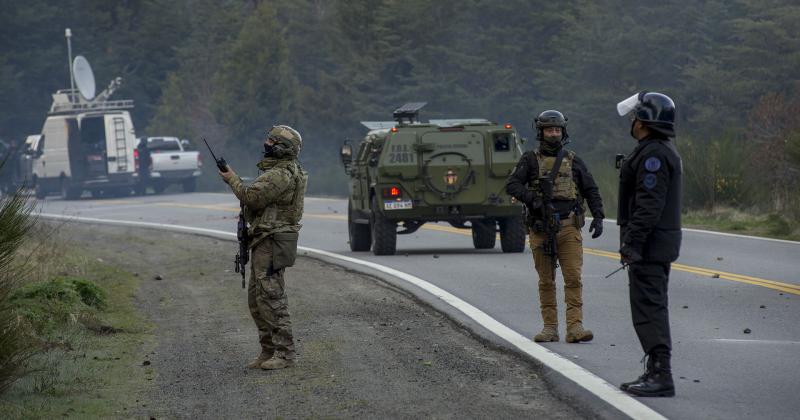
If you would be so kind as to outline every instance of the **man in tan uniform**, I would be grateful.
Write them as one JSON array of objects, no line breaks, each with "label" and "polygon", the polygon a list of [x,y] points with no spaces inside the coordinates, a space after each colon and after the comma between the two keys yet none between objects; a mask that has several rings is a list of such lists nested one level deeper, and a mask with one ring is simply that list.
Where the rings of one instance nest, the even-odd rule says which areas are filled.
[{"label": "man in tan uniform", "polygon": [[248,232],[251,242],[251,274],[248,289],[248,306],[259,332],[261,354],[248,366],[252,368],[277,369],[292,367],[295,355],[290,317],[285,289],[284,268],[293,265],[296,254],[297,241],[303,210],[303,201],[307,178],[297,160],[302,143],[301,135],[291,127],[280,125],[269,130],[264,144],[265,150],[264,157],[257,165],[262,174],[250,185],[244,185],[240,177],[228,166],[228,171],[219,173],[244,206],[244,215],[249,227]]},{"label": "man in tan uniform", "polygon": [[[583,199],[587,200],[593,219],[589,232],[594,232],[593,239],[602,235],[604,214],[599,190],[585,164],[574,152],[565,150],[562,146],[567,143],[566,118],[559,111],[549,110],[541,113],[533,122],[540,145],[538,150],[525,153],[507,181],[506,189],[509,194],[527,206],[528,214],[527,222],[530,233],[530,243],[539,280],[540,307],[544,325],[543,330],[533,338],[538,342],[550,342],[559,341],[555,278],[556,261],[560,263],[564,281],[567,329],[566,342],[573,343],[591,341],[594,333],[583,328],[582,293],[581,275],[583,262],[583,253],[581,229],[584,223]],[[555,237],[555,241],[548,241],[548,222]]]}]

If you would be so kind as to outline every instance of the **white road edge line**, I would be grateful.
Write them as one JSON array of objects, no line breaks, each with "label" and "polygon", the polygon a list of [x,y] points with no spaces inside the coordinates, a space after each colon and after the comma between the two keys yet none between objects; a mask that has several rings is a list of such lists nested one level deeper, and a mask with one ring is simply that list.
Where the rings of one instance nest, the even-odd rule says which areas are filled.
[{"label": "white road edge line", "polygon": [[[584,368],[536,343],[501,323],[482,311],[448,292],[420,278],[383,265],[309,247],[299,246],[300,250],[367,267],[401,279],[422,289],[458,310],[482,326],[518,349],[559,373],[633,419],[666,419],[665,417]],[[84,222],[133,227],[140,226],[181,232],[207,234],[213,236],[235,239],[236,233],[203,228],[147,222],[115,220],[43,213],[38,213],[39,217],[59,220]]]},{"label": "white road edge line", "polygon": [[[706,234],[720,236],[739,238],[757,240],[795,245],[800,245],[800,241],[796,241],[779,239],[746,235],[729,233],[689,228],[681,228],[682,231],[687,232]],[[616,219],[603,219],[604,223],[611,223],[616,225]],[[586,221],[591,221],[592,217],[586,217]]]}]

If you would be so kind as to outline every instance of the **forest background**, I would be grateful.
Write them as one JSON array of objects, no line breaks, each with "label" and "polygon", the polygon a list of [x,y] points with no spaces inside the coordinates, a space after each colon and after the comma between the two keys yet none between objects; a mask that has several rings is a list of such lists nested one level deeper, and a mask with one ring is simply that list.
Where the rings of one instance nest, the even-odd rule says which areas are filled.
[{"label": "forest background", "polygon": [[[408,101],[426,101],[422,119],[450,117],[484,118],[513,124],[528,140],[527,148],[537,147],[530,125],[532,117],[545,109],[559,109],[569,117],[570,146],[589,163],[613,216],[616,205],[616,172],[613,167],[613,154],[629,152],[635,144],[628,134],[629,120],[616,116],[615,103],[643,89],[668,93],[677,103],[677,142],[685,164],[685,209],[710,212],[730,208],[779,220],[778,229],[797,230],[800,207],[800,7],[794,0],[666,1],[655,3],[616,0],[559,2],[520,0],[403,0],[62,0],[0,0],[0,138],[21,141],[40,130],[54,90],[69,87],[65,27],[73,31],[73,55],[82,54],[91,61],[100,90],[115,76],[123,76],[125,85],[114,97],[135,99],[134,120],[138,136],[172,135],[197,141],[207,137],[241,174],[256,175],[253,156],[259,152],[265,130],[278,122],[299,128],[305,140],[301,161],[310,173],[309,194],[346,195],[348,184],[337,153],[344,139],[360,139],[366,133],[359,120],[391,120],[391,110]],[[222,189],[209,158],[201,189]]]}]

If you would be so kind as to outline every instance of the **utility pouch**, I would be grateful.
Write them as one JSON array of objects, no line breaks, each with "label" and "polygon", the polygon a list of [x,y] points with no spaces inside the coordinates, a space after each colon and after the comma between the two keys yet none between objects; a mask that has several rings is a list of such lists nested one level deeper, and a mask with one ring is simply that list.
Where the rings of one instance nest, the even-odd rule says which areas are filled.
[{"label": "utility pouch", "polygon": [[295,262],[297,253],[297,246],[299,237],[299,233],[295,232],[280,232],[272,234],[273,246],[273,253],[272,268],[275,272],[284,268],[293,266]]},{"label": "utility pouch", "polygon": [[576,227],[580,230],[581,228],[585,226],[585,215],[581,212],[575,214],[576,220]]},{"label": "utility pouch", "polygon": [[545,231],[544,222],[541,220],[535,220],[532,225],[532,230],[536,233],[542,233]]}]

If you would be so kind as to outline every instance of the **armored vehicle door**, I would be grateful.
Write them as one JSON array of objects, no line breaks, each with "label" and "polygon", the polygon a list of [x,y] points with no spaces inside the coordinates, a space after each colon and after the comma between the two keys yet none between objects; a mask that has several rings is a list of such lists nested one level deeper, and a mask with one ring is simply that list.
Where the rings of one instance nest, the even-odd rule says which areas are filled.
[{"label": "armored vehicle door", "polygon": [[367,141],[362,141],[359,145],[355,158],[352,163],[351,182],[351,195],[353,199],[353,204],[355,208],[363,210],[369,206],[369,181],[367,171],[369,145]]},{"label": "armored vehicle door", "polygon": [[423,198],[430,205],[454,203],[465,204],[476,204],[483,203],[486,199],[486,160],[483,133],[469,130],[460,127],[443,128],[423,134],[417,147],[419,151],[422,174],[426,189]]}]

